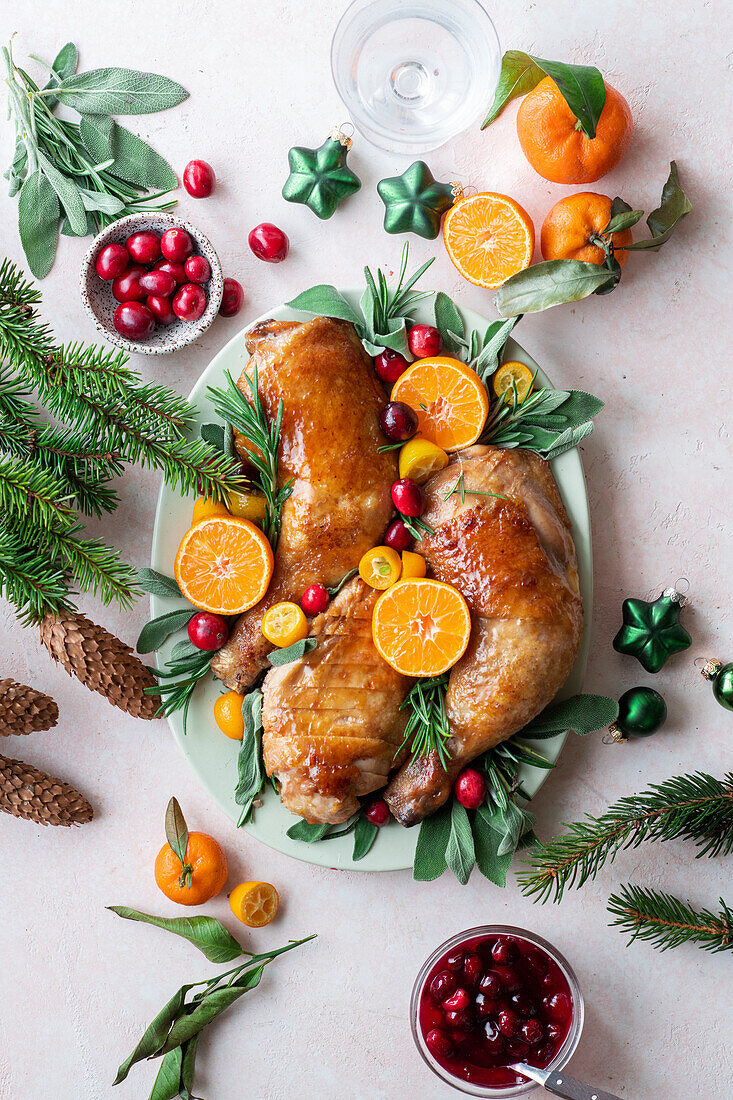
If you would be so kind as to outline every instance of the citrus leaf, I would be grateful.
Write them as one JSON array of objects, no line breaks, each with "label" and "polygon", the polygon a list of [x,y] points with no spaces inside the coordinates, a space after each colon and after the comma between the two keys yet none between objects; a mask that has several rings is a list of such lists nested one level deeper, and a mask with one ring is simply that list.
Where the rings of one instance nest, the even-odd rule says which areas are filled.
[{"label": "citrus leaf", "polygon": [[187,625],[196,612],[192,608],[186,608],[166,613],[150,621],[142,628],[135,647],[139,653],[148,653],[158,649],[169,635]]},{"label": "citrus leaf", "polygon": [[292,662],[301,658],[306,654],[313,650],[317,645],[317,639],[313,637],[307,637],[298,641],[287,647],[281,649],[277,649],[268,654],[267,659],[272,666],[278,667]]},{"label": "citrus leaf", "polygon": [[111,171],[119,178],[149,190],[166,191],[177,187],[178,181],[174,171],[166,161],[143,140],[106,115],[83,115],[80,124],[81,139],[89,153],[99,162],[112,158],[114,162]]},{"label": "citrus leaf", "polygon": [[183,1053],[180,1046],[168,1052],[162,1060],[151,1091],[148,1100],[175,1100],[179,1097],[182,1060]]},{"label": "citrus leaf", "polygon": [[367,820],[367,819],[362,813],[358,818],[354,830],[354,842],[352,858],[355,862],[361,860],[370,850],[374,842],[379,831],[378,827]]},{"label": "citrus leaf", "polygon": [[499,314],[504,317],[512,317],[520,314],[538,312],[548,308],[586,298],[601,288],[618,281],[618,277],[599,265],[570,259],[562,259],[538,263],[510,277],[499,288],[494,299]]},{"label": "citrus leaf", "polygon": [[588,138],[595,139],[597,124],[605,104],[606,92],[602,75],[596,67],[574,65],[532,57],[535,64],[554,80],[560,92]]},{"label": "citrus leaf", "polygon": [[20,190],[18,206],[18,223],[20,239],[31,271],[36,278],[41,279],[47,275],[53,265],[57,244],[60,209],[58,199],[47,177],[38,170],[26,178]]},{"label": "citrus leaf", "polygon": [[170,932],[187,940],[200,950],[210,962],[228,962],[240,956],[244,953],[240,944],[216,918],[201,915],[192,917],[172,918],[156,917],[125,906],[108,906],[107,908],[122,918],[152,925]]},{"label": "citrus leaf", "polygon": [[172,796],[166,809],[165,822],[165,828],[166,836],[169,846],[178,857],[183,866],[186,860],[186,850],[188,842],[188,829],[180,806],[176,798]]},{"label": "citrus leaf", "polygon": [[265,965],[264,963],[246,972],[232,984],[215,989],[206,995],[193,1011],[177,1019],[174,1023],[159,1053],[164,1054],[192,1038],[243,995],[258,985],[261,979]]},{"label": "citrus leaf", "polygon": [[532,91],[546,74],[534,58],[521,51],[507,51],[503,56],[499,80],[492,105],[480,129],[484,129],[494,121],[509,102]]},{"label": "citrus leaf", "polygon": [[182,86],[166,77],[157,74],[116,67],[104,67],[68,77],[58,84],[55,90],[56,97],[59,102],[76,110],[81,114],[106,115],[120,115],[153,113],[176,106],[188,97],[188,93]]},{"label": "citrus leaf", "polygon": [[670,174],[663,188],[660,206],[650,213],[646,220],[653,237],[633,242],[622,249],[625,251],[657,251],[672,235],[680,221],[693,209],[689,199],[679,183],[676,162],[672,161],[670,165]]},{"label": "citrus leaf", "polygon": [[183,1010],[186,995],[193,987],[192,983],[181,987],[164,1006],[146,1029],[137,1045],[127,1059],[120,1065],[113,1085],[117,1085],[126,1078],[131,1067],[138,1062],[156,1055],[165,1041],[171,1026]]},{"label": "citrus leaf", "polygon": [[[193,1090],[193,1085],[195,1062],[198,1040],[198,1036],[194,1036],[193,1038],[182,1045],[183,1054],[181,1070],[181,1084],[184,1090]],[[193,1100],[187,1096],[186,1100]]]},{"label": "citrus leaf", "polygon": [[447,802],[435,813],[424,820],[420,826],[413,864],[413,878],[418,881],[431,881],[438,878],[446,869],[446,851],[451,829],[451,808]]},{"label": "citrus leaf", "polygon": [[602,232],[606,234],[618,232],[631,228],[640,220],[643,215],[643,210],[628,210],[612,216],[607,226]]},{"label": "citrus leaf", "polygon": [[179,586],[174,579],[151,568],[142,568],[137,571],[137,581],[143,591],[157,596],[169,598],[183,598]]}]

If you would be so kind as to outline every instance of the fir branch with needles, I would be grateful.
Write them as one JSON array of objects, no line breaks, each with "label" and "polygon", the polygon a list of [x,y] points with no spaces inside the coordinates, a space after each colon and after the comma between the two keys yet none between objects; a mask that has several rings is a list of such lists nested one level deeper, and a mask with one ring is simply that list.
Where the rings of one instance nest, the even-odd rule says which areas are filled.
[{"label": "fir branch with needles", "polygon": [[733,950],[733,909],[719,898],[720,911],[715,912],[706,908],[698,910],[670,894],[630,883],[622,886],[609,898],[607,910],[615,918],[610,925],[630,935],[629,944],[637,939],[646,940],[662,952],[689,942],[704,950],[716,953]]}]

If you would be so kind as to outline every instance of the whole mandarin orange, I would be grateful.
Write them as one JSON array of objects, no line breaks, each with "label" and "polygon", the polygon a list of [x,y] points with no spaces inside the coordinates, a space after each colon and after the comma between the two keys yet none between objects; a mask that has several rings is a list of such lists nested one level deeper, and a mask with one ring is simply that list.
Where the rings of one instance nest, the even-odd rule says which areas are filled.
[{"label": "whole mandarin orange", "polygon": [[616,166],[626,152],[633,129],[632,116],[626,100],[606,82],[606,98],[598,123],[595,139],[588,139],[552,78],[546,77],[521,101],[516,122],[520,145],[531,166],[544,178],[552,182],[564,184],[586,184],[596,181]]},{"label": "whole mandarin orange", "polygon": [[[543,223],[541,233],[541,249],[544,260],[573,259],[600,265],[605,261],[605,250],[592,242],[593,236],[598,236],[609,223],[612,201],[609,197],[592,192],[580,192],[562,199],[551,208]],[[632,233],[629,228],[612,234],[615,247],[626,246],[632,242]],[[630,255],[625,251],[618,251],[613,254],[622,268]]]},{"label": "whole mandarin orange", "polygon": [[155,881],[163,893],[172,901],[189,906],[203,904],[219,893],[225,885],[228,875],[227,859],[219,843],[207,833],[191,832],[188,837],[185,868],[167,842],[160,850],[155,860]]}]

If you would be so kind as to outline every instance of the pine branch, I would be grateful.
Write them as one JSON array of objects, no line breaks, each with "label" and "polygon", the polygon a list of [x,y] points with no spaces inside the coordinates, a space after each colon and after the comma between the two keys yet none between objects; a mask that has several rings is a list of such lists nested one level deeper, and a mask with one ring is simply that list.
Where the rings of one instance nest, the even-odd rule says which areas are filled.
[{"label": "pine branch", "polygon": [[618,926],[631,936],[630,943],[638,938],[651,942],[654,947],[663,951],[688,942],[695,943],[704,950],[718,952],[733,950],[733,910],[720,898],[721,910],[717,914],[707,909],[695,910],[672,895],[630,884],[620,886],[620,892],[609,897],[608,912],[617,919],[611,922],[611,927]]},{"label": "pine branch", "polygon": [[4,512],[21,538],[26,530],[30,532],[29,542],[33,541],[35,528],[46,528],[55,523],[68,526],[75,521],[75,513],[69,502],[72,495],[67,485],[48,471],[41,469],[24,459],[12,457],[0,457],[0,496]]},{"label": "pine branch", "polygon": [[37,550],[24,546],[17,536],[0,524],[0,595],[6,597],[16,606],[20,622],[24,625],[38,624],[46,613],[57,614],[74,610],[62,568],[47,561]]},{"label": "pine branch", "polygon": [[43,544],[54,560],[62,559],[67,569],[74,577],[81,590],[90,591],[106,605],[114,601],[124,609],[129,609],[142,593],[137,583],[137,571],[122,560],[118,552],[97,539],[86,539],[78,537],[83,528],[79,525],[67,530],[52,528],[41,533]]},{"label": "pine branch", "polygon": [[580,887],[589,879],[594,877],[607,860],[613,861],[619,850],[636,847],[645,841],[664,841],[677,838],[693,840],[699,850],[696,856],[727,854],[733,849],[733,773],[727,773],[721,781],[702,772],[672,778],[637,795],[620,799],[600,819],[587,815],[587,820],[568,825],[569,833],[553,838],[547,845],[538,845],[525,861],[531,868],[518,874],[523,894],[544,902],[550,898],[557,902],[561,900],[565,887]]}]

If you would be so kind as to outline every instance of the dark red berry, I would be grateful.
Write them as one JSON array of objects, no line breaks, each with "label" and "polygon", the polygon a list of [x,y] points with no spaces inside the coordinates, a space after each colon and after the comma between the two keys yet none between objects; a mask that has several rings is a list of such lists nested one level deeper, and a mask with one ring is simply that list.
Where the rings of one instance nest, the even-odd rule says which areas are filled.
[{"label": "dark red berry", "polygon": [[308,587],[303,593],[301,597],[301,607],[305,614],[309,616],[316,615],[326,610],[330,601],[330,597],[328,591],[324,585],[316,583]]},{"label": "dark red berry", "polygon": [[386,825],[389,821],[391,816],[387,803],[382,799],[375,799],[365,810],[365,818],[372,824],[380,828]]},{"label": "dark red berry", "polygon": [[472,1015],[468,1009],[460,1010],[446,1010],[445,1015],[447,1023],[455,1030],[461,1032],[469,1032],[473,1024],[473,1019]]},{"label": "dark red berry", "polygon": [[166,297],[147,296],[145,303],[153,315],[157,323],[164,325],[168,325],[176,321],[176,316],[173,311],[171,306],[170,299]]},{"label": "dark red berry", "polygon": [[448,956],[446,960],[446,964],[449,970],[455,973],[462,969],[465,957],[463,953],[457,952]]},{"label": "dark red berry", "polygon": [[424,509],[424,497],[419,485],[410,478],[403,478],[392,484],[391,491],[391,497],[396,509],[408,517],[417,517],[421,515]]},{"label": "dark red berry", "polygon": [[202,285],[209,281],[211,277],[211,269],[209,263],[204,256],[198,255],[192,255],[185,262],[184,268],[186,277],[190,282]]},{"label": "dark red berry", "polygon": [[183,263],[193,251],[193,242],[186,229],[175,227],[165,231],[160,240],[160,250],[165,258],[174,262]]},{"label": "dark red berry", "polygon": [[541,950],[532,950],[527,953],[525,957],[534,971],[541,976],[547,974],[549,967],[549,961],[546,955]]},{"label": "dark red berry", "polygon": [[407,405],[401,402],[396,401],[385,404],[380,414],[380,424],[383,432],[392,440],[401,442],[409,439],[417,432],[418,420],[416,413]]},{"label": "dark red berry", "polygon": [[483,964],[479,955],[472,953],[466,956],[463,967],[463,974],[466,982],[470,988],[474,988],[478,983],[482,973]]},{"label": "dark red berry", "polygon": [[484,1044],[489,1053],[495,1055],[499,1055],[503,1052],[505,1045],[504,1039],[495,1022],[491,1020],[487,1020],[484,1025]]},{"label": "dark red berry", "polygon": [[225,619],[220,615],[207,612],[199,612],[190,619],[188,625],[188,636],[193,645],[202,650],[211,651],[220,649],[228,640],[229,628]]},{"label": "dark red berry", "polygon": [[483,804],[486,794],[486,782],[482,774],[476,768],[465,768],[458,776],[454,785],[454,791],[458,800],[465,808],[474,810]]},{"label": "dark red berry", "polygon": [[121,275],[114,279],[112,286],[113,297],[119,302],[143,301],[147,295],[145,290],[140,286],[139,279],[146,272],[142,266],[133,264]]},{"label": "dark red berry", "polygon": [[553,1043],[546,1043],[540,1047],[535,1055],[533,1055],[533,1064],[544,1068],[554,1057],[557,1049]]},{"label": "dark red berry", "polygon": [[567,1022],[570,1019],[572,1008],[570,999],[567,994],[560,992],[544,998],[542,1003],[545,1014],[550,1020],[561,1023]]},{"label": "dark red berry", "polygon": [[231,317],[237,314],[241,309],[244,299],[244,292],[242,286],[236,279],[228,277],[224,279],[222,301],[218,312],[225,317]]},{"label": "dark red berry", "polygon": [[509,994],[517,992],[522,986],[522,980],[517,971],[510,967],[497,965],[494,972],[497,974],[506,990]]},{"label": "dark red berry", "polygon": [[289,240],[286,234],[272,223],[261,223],[250,232],[248,238],[249,247],[258,258],[268,263],[279,263],[287,257],[289,249]]},{"label": "dark red berry", "polygon": [[493,972],[487,972],[481,979],[479,986],[480,990],[488,997],[494,999],[501,997],[504,992],[504,986],[497,974]]},{"label": "dark red berry", "polygon": [[174,278],[170,273],[160,270],[145,271],[139,278],[139,286],[144,289],[148,295],[165,298],[169,297],[175,289],[176,285]]},{"label": "dark red berry", "polygon": [[188,283],[179,288],[172,302],[172,308],[175,315],[185,322],[192,322],[198,320],[205,311],[207,301],[205,293],[201,287],[192,283]]},{"label": "dark red berry", "polygon": [[427,358],[439,355],[442,348],[442,338],[440,332],[433,326],[422,324],[416,324],[411,327],[408,333],[408,343],[411,354],[417,358]]},{"label": "dark red berry", "polygon": [[556,1042],[564,1037],[565,1029],[563,1025],[551,1023],[546,1026],[546,1031],[548,1039]]},{"label": "dark red berry", "polygon": [[408,361],[400,354],[389,349],[385,349],[376,356],[374,362],[375,368],[375,372],[381,381],[389,385],[393,385],[409,365]]},{"label": "dark red berry", "polygon": [[187,192],[194,198],[206,198],[214,191],[216,179],[214,170],[208,163],[202,160],[192,160],[186,166],[183,173],[183,183]]},{"label": "dark red berry", "polygon": [[506,1040],[506,1052],[512,1059],[519,1060],[524,1060],[529,1053],[529,1048],[525,1041],[518,1037]]},{"label": "dark red berry", "polygon": [[512,995],[510,999],[512,1006],[522,1017],[526,1019],[535,1015],[537,1011],[537,1005],[534,999],[525,992],[521,991]]},{"label": "dark red berry", "polygon": [[140,341],[150,336],[154,330],[155,326],[154,316],[147,306],[137,301],[127,301],[122,303],[116,308],[113,318],[114,327],[120,335],[134,341]]},{"label": "dark red berry", "polygon": [[161,256],[161,240],[158,234],[152,231],[141,231],[130,236],[126,242],[127,251],[134,262],[141,264],[151,264]]},{"label": "dark red berry", "polygon": [[533,1018],[523,1024],[521,1030],[521,1035],[524,1040],[531,1045],[537,1045],[544,1039],[544,1028],[538,1019]]},{"label": "dark red berry", "polygon": [[95,269],[98,276],[104,280],[113,280],[123,274],[129,265],[129,254],[125,246],[118,243],[107,244],[98,254],[95,263]]},{"label": "dark red berry", "polygon": [[160,259],[154,266],[154,270],[158,270],[165,271],[172,275],[176,285],[182,285],[188,281],[183,264],[164,259]]},{"label": "dark red berry", "polygon": [[443,1002],[443,1006],[446,1011],[460,1011],[466,1009],[470,1003],[470,999],[469,995],[465,989],[459,987]]},{"label": "dark red berry", "polygon": [[496,941],[491,949],[492,958],[498,963],[510,965],[516,962],[519,957],[519,950],[517,944],[512,940],[504,938]]},{"label": "dark red berry", "polygon": [[435,1001],[441,1004],[448,997],[454,992],[457,986],[457,982],[454,976],[450,971],[445,970],[438,973],[432,980],[430,984],[430,992]]},{"label": "dark red berry", "polygon": [[453,1050],[453,1043],[450,1037],[441,1029],[433,1029],[426,1034],[425,1039],[426,1045],[431,1054],[437,1058],[446,1058],[450,1056]]},{"label": "dark red berry", "polygon": [[487,995],[479,991],[474,998],[474,1002],[478,1015],[482,1020],[490,1016],[494,1016],[501,1008],[500,1002],[487,996]]},{"label": "dark red berry", "polygon": [[498,1014],[498,1025],[499,1029],[504,1036],[508,1038],[514,1038],[519,1035],[521,1027],[521,1022],[517,1014],[512,1009],[505,1009]]},{"label": "dark red berry", "polygon": [[408,528],[402,520],[394,520],[386,530],[383,541],[385,545],[401,553],[403,550],[407,550],[412,543],[412,536]]}]

